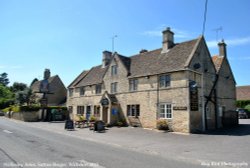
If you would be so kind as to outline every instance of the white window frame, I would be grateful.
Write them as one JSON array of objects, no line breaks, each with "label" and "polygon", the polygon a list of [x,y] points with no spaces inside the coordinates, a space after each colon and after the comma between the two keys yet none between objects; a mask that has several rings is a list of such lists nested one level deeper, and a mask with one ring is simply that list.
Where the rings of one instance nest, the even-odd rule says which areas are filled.
[{"label": "white window frame", "polygon": [[[173,107],[171,103],[160,103],[159,106],[159,118],[164,119],[172,119],[173,117]],[[170,115],[171,117],[168,116]],[[162,111],[163,109],[163,113]]]},{"label": "white window frame", "polygon": [[[127,105],[127,116],[130,117],[139,117],[140,116],[140,104],[130,104],[132,105]],[[134,112],[134,116],[133,113],[133,107],[135,111]],[[137,115],[138,113],[139,115]]]}]

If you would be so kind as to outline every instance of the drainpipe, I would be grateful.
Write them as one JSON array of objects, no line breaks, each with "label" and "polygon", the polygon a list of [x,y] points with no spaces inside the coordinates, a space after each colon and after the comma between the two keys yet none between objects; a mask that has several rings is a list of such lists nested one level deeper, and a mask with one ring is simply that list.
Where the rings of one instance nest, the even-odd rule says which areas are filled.
[{"label": "drainpipe", "polygon": [[159,112],[159,75],[157,78],[157,99],[156,112],[156,121],[157,121],[159,117],[158,118]]}]

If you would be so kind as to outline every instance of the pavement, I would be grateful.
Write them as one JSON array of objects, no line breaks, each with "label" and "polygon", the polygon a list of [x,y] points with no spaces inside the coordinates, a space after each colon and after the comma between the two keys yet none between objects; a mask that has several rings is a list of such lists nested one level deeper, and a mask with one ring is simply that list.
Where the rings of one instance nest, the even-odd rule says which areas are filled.
[{"label": "pavement", "polygon": [[[55,133],[69,136],[84,140],[90,141],[115,147],[138,152],[155,156],[159,156],[168,159],[180,160],[186,162],[193,163],[197,165],[210,166],[217,166],[222,164],[227,165],[230,167],[234,167],[240,165],[243,167],[250,166],[250,150],[248,150],[250,145],[250,119],[241,119],[239,127],[208,132],[205,134],[183,134],[167,132],[130,127],[116,127],[108,128],[105,133],[96,133],[86,128],[81,129],[77,128],[73,131],[68,131],[64,129],[64,122],[25,122],[14,120],[10,120],[13,122],[31,127],[37,128]],[[9,120],[6,117],[5,120]]]}]

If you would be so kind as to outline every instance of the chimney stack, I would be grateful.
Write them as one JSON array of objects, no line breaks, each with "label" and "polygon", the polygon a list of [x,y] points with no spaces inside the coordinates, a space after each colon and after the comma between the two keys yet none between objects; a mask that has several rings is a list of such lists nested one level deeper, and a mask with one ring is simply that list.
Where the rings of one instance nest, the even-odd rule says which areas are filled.
[{"label": "chimney stack", "polygon": [[50,70],[49,69],[45,69],[44,74],[44,79],[49,79],[50,77]]},{"label": "chimney stack", "polygon": [[225,44],[224,39],[222,39],[222,41],[218,43],[219,51],[219,56],[223,56],[226,57],[227,56],[226,49],[226,42]]},{"label": "chimney stack", "polygon": [[112,58],[112,52],[108,51],[103,51],[103,57],[102,64],[102,68],[105,68],[110,62]]},{"label": "chimney stack", "polygon": [[163,36],[163,43],[162,41],[163,45],[162,48],[162,52],[160,53],[165,53],[174,46],[174,34],[170,29],[170,27],[167,27],[166,30],[165,30],[162,32]]}]

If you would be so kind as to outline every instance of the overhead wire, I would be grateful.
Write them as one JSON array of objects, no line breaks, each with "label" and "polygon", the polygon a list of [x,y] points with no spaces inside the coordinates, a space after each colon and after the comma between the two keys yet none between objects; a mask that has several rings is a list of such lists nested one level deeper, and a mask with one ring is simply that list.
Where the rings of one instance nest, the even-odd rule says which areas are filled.
[{"label": "overhead wire", "polygon": [[205,7],[204,14],[203,23],[202,34],[204,37],[205,32],[206,22],[207,12],[207,8],[208,0],[205,0]]}]

